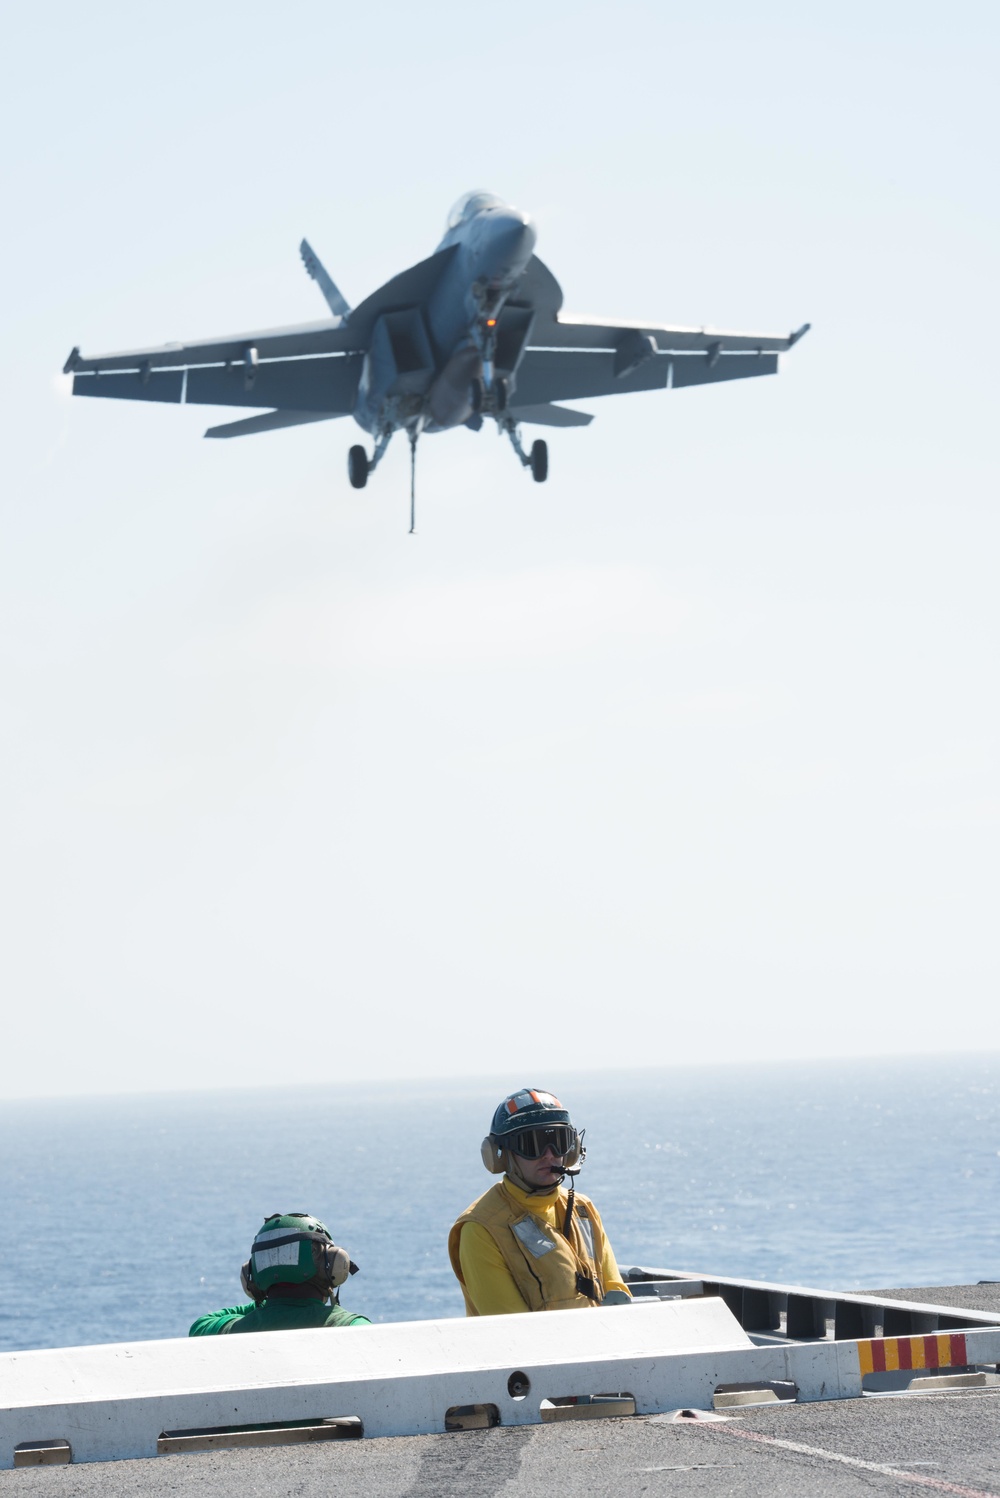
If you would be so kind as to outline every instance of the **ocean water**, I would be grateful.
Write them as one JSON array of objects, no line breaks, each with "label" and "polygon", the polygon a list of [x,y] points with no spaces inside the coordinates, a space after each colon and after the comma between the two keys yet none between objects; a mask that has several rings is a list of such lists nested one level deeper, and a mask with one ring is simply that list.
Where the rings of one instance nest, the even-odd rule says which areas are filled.
[{"label": "ocean water", "polygon": [[598,1204],[621,1267],[637,1264],[843,1289],[1000,1280],[1000,1056],[707,1068],[558,1077],[511,1076],[489,1082],[286,1088],[0,1103],[0,1185],[6,1229],[0,1263],[0,1350],[183,1336],[197,1314],[242,1302],[238,1274],[256,1229],[272,1210],[308,1210],[321,1217],[362,1268],[342,1292],[343,1303],[379,1321],[461,1315],[463,1302],[447,1261],[446,1236],[455,1215],[491,1184],[479,1161],[479,1144],[498,1098],[520,1084],[555,1088],[587,1131],[588,1156],[579,1184]]}]

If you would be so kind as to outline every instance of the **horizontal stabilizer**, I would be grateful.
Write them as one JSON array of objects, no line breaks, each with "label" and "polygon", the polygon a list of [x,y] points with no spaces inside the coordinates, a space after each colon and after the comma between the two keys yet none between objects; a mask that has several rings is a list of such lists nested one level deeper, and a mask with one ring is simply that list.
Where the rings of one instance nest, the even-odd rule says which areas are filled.
[{"label": "horizontal stabilizer", "polygon": [[275,410],[259,415],[212,427],[206,430],[204,437],[209,438],[231,438],[271,430],[334,419],[340,413]]},{"label": "horizontal stabilizer", "polygon": [[300,253],[306,270],[312,279],[316,281],[331,311],[336,318],[345,319],[350,315],[350,307],[315,253],[304,238],[300,246]]},{"label": "horizontal stabilizer", "polygon": [[514,404],[511,413],[517,421],[554,427],[577,427],[589,425],[594,418],[592,414],[552,404],[540,404],[521,407]]}]

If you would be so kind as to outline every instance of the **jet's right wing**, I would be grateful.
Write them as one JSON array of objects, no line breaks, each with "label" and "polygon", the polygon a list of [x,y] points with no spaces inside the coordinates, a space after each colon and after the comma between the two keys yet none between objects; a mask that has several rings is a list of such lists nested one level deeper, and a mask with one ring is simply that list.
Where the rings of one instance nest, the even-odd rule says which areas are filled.
[{"label": "jet's right wing", "polygon": [[256,354],[253,362],[333,353],[364,352],[365,345],[360,336],[334,318],[315,322],[189,342],[179,342],[86,358],[75,347],[64,365],[64,373],[81,374],[130,370],[138,372],[209,365],[242,363],[249,354]]},{"label": "jet's right wing", "polygon": [[[74,376],[73,395],[177,403],[270,407],[287,413],[322,413],[330,417],[349,414],[353,410],[364,356],[370,345],[375,323],[385,313],[421,304],[429,296],[454,253],[453,246],[404,271],[376,291],[346,317],[207,340],[174,343],[86,358],[74,347],[63,369]],[[252,428],[261,431],[279,423],[269,420]],[[241,423],[241,432],[252,430]]]},{"label": "jet's right wing", "polygon": [[272,359],[264,364],[249,356],[234,362],[194,365],[180,369],[113,369],[109,372],[75,372],[73,394],[79,396],[192,404],[268,407],[309,419],[304,413],[333,417],[351,414],[364,360],[360,353],[309,358]]}]

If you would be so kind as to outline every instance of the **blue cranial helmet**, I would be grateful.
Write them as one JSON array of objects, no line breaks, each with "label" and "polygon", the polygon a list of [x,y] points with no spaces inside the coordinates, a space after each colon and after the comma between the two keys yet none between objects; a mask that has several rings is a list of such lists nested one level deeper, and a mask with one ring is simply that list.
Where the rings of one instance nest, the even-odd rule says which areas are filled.
[{"label": "blue cranial helmet", "polygon": [[522,1179],[514,1156],[530,1159],[539,1158],[548,1148],[563,1162],[567,1171],[574,1171],[584,1157],[582,1135],[574,1127],[568,1111],[552,1093],[537,1088],[524,1088],[506,1097],[495,1111],[490,1131],[480,1146],[483,1163],[492,1175],[506,1171],[517,1180]]}]

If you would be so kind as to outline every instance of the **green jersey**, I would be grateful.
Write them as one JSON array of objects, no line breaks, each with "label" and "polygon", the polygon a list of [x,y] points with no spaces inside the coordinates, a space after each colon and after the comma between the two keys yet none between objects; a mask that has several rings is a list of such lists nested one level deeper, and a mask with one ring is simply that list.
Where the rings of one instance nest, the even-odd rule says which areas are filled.
[{"label": "green jersey", "polygon": [[283,1297],[279,1299],[267,1298],[259,1307],[252,1304],[222,1310],[199,1317],[190,1328],[189,1336],[276,1331],[322,1327],[336,1328],[371,1324],[367,1317],[314,1298],[297,1299]]}]

